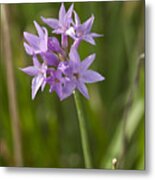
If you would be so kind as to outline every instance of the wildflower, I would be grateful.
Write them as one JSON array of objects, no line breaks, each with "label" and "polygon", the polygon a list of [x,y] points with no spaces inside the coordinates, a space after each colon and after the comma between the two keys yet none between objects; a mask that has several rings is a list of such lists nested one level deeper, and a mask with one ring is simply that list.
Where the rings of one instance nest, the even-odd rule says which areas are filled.
[{"label": "wildflower", "polygon": [[33,66],[29,66],[25,68],[21,68],[22,71],[31,76],[34,76],[32,80],[32,87],[31,85],[32,91],[32,99],[34,99],[40,87],[41,87],[42,92],[43,91],[46,84],[46,80],[45,82],[46,77],[47,65],[45,63],[41,64],[40,63],[35,55],[33,58]]},{"label": "wildflower", "polygon": [[52,70],[50,71],[50,75],[46,80],[48,84],[49,82],[50,86],[50,92],[51,94],[54,90],[58,95],[61,100],[62,94],[62,72],[58,70]]},{"label": "wildflower", "polygon": [[48,25],[53,29],[55,29],[51,32],[58,34],[61,34],[62,36],[62,45],[63,47],[67,47],[68,45],[68,41],[66,32],[70,27],[70,25],[72,21],[73,4],[72,4],[67,12],[66,12],[63,2],[62,4],[59,11],[59,19],[49,18],[47,18],[41,17],[42,21]]},{"label": "wildflower", "polygon": [[80,40],[83,40],[93,45],[95,45],[95,41],[94,38],[97,37],[101,37],[102,35],[96,33],[92,33],[91,30],[94,20],[94,16],[93,15],[87,20],[82,24],[81,23],[80,19],[77,13],[74,10],[74,20],[75,18],[74,26],[69,28],[66,33],[68,34],[66,35],[68,35],[75,40],[74,45],[74,47],[78,47],[80,42],[82,41]]},{"label": "wildflower", "polygon": [[90,70],[88,69],[94,60],[95,58],[95,54],[93,54],[89,56],[85,59],[82,61],[81,61],[78,53],[76,49],[72,47],[69,55],[70,61],[69,59],[68,63],[63,63],[63,66],[61,63],[61,67],[59,64],[59,69],[61,69],[61,70],[65,75],[67,77],[70,79],[70,88],[74,89],[77,88],[88,100],[89,98],[88,91],[85,85],[85,83],[92,83],[104,80],[104,77],[103,77],[98,73],[92,70]]},{"label": "wildflower", "polygon": [[[88,20],[81,24],[80,20],[76,12],[74,12],[75,22],[72,21],[73,3],[67,12],[66,12],[63,2],[59,12],[59,20],[51,18],[46,18],[42,17],[42,20],[52,28],[54,29],[52,33],[61,34],[61,44],[56,37],[49,37],[46,28],[39,26],[35,20],[34,24],[37,30],[39,36],[24,32],[24,36],[27,42],[28,43],[24,42],[24,46],[27,53],[32,56],[33,60],[33,66],[29,66],[20,70],[33,77],[32,82],[32,99],[34,99],[39,89],[43,91],[46,84],[50,84],[50,92],[55,91],[61,100],[63,100],[70,96],[77,89],[88,99],[89,97],[87,88],[85,84],[88,83],[92,83],[104,80],[104,78],[98,73],[92,70],[88,69],[93,62],[95,58],[95,54],[90,55],[81,62],[77,49],[82,39],[94,45],[95,44],[94,37],[100,37],[101,35],[95,33],[91,33],[91,30],[94,19],[94,16],[91,16]],[[68,43],[68,36],[74,39],[74,41],[69,50]],[[42,63],[39,62],[37,58],[38,54],[42,59]]]},{"label": "wildflower", "polygon": [[35,21],[34,20],[34,24],[37,30],[39,36],[37,36],[27,32],[24,32],[24,37],[27,42],[28,43],[24,42],[24,46],[27,53],[27,54],[32,55],[40,54],[46,52],[48,48],[48,33],[46,29],[47,28],[42,27]]}]

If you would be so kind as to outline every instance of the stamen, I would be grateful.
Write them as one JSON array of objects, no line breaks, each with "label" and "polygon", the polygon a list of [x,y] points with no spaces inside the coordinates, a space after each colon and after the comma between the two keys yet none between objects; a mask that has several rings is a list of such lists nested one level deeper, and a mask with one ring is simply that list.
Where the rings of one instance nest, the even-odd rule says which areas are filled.
[{"label": "stamen", "polygon": [[73,76],[77,79],[79,79],[80,76],[79,73],[73,73]]}]

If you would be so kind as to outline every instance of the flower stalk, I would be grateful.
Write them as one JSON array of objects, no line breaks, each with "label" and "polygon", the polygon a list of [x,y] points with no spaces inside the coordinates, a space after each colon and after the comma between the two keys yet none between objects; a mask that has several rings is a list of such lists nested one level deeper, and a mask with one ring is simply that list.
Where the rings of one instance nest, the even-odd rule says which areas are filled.
[{"label": "flower stalk", "polygon": [[83,152],[85,167],[88,168],[92,168],[91,159],[89,148],[88,138],[86,128],[84,116],[82,111],[82,107],[80,99],[79,94],[78,92],[74,92],[74,98],[76,106],[77,113],[78,117],[80,132],[81,136],[81,140]]}]

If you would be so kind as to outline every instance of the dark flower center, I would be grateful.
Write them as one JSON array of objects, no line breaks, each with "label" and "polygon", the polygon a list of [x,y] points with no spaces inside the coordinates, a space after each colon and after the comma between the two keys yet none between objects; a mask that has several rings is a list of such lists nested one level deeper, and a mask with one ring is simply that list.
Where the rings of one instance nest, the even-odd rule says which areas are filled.
[{"label": "dark flower center", "polygon": [[73,73],[73,76],[77,79],[79,79],[80,76],[79,73]]},{"label": "dark flower center", "polygon": [[56,78],[55,79],[55,83],[60,83],[60,80]]}]

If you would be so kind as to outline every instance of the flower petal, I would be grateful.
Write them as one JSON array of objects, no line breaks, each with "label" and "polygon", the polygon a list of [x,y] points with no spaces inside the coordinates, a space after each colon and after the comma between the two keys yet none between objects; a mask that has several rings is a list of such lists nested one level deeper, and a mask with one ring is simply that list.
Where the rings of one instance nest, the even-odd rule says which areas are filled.
[{"label": "flower petal", "polygon": [[94,39],[93,38],[89,33],[87,36],[86,34],[83,38],[85,41],[93,45],[95,45],[96,44]]},{"label": "flower petal", "polygon": [[72,18],[73,7],[74,9],[74,4],[71,4],[71,5],[68,10],[65,16],[65,20],[64,18],[65,22],[63,23],[67,23],[67,26],[69,26],[72,20],[71,16]]},{"label": "flower petal", "polygon": [[88,100],[89,98],[89,96],[87,88],[83,82],[79,81],[77,83],[77,88]]},{"label": "flower petal", "polygon": [[20,68],[23,72],[31,76],[36,76],[38,73],[38,69],[33,66],[29,66],[25,68]]},{"label": "flower petal", "polygon": [[35,21],[33,21],[36,28],[39,36],[40,38],[44,38],[44,33],[42,27]]},{"label": "flower petal", "polygon": [[24,36],[27,42],[31,45],[34,50],[39,50],[39,38],[37,36],[27,32],[24,32]]},{"label": "flower petal", "polygon": [[61,83],[57,83],[54,87],[55,92],[56,92],[60,99],[61,99],[62,95],[62,87]]},{"label": "flower petal", "polygon": [[74,17],[75,23],[75,27],[79,26],[81,23],[80,19],[77,13],[76,12],[75,10],[74,12]]},{"label": "flower petal", "polygon": [[80,58],[78,53],[76,49],[77,48],[72,47],[70,50],[69,56],[71,61],[74,62],[79,63],[80,62]]},{"label": "flower petal", "polygon": [[92,15],[89,19],[82,24],[82,28],[84,32],[85,30],[85,33],[89,33],[91,30],[94,20],[94,16]]},{"label": "flower petal", "polygon": [[44,80],[44,79],[42,75],[37,75],[39,76],[35,76],[32,80],[32,88],[31,86],[32,90],[32,99],[34,99],[36,95]]},{"label": "flower petal", "polygon": [[46,24],[50,26],[51,28],[56,29],[59,27],[59,21],[57,19],[51,18],[47,18],[41,17],[42,21]]},{"label": "flower petal", "polygon": [[96,54],[93,54],[84,59],[81,63],[81,71],[84,71],[88,69],[89,67],[93,62],[96,56]]},{"label": "flower petal", "polygon": [[60,48],[60,44],[57,38],[53,37],[49,37],[48,40],[48,46],[49,50],[54,51],[61,53],[62,51],[61,46]]},{"label": "flower petal", "polygon": [[65,33],[63,29],[61,28],[60,28],[53,30],[52,33],[59,34],[64,34]]},{"label": "flower petal", "polygon": [[26,43],[24,41],[24,47],[27,54],[32,55],[33,53],[33,48]]},{"label": "flower petal", "polygon": [[67,48],[68,46],[68,36],[67,35],[63,33],[61,36],[61,42],[62,48]]},{"label": "flower petal", "polygon": [[70,27],[66,32],[67,35],[74,39],[76,39],[75,35],[75,31],[73,27]]},{"label": "flower petal", "polygon": [[63,22],[64,16],[65,18],[66,11],[64,5],[64,3],[62,3],[59,11],[59,21],[62,22]]},{"label": "flower petal", "polygon": [[70,96],[70,94],[71,96],[76,86],[76,84],[72,81],[68,80],[70,81],[66,81],[63,88],[62,89],[62,95],[61,100],[63,100]]},{"label": "flower petal", "polygon": [[41,65],[39,61],[38,60],[37,56],[33,56],[33,62],[34,66],[38,67],[39,69],[41,66]]},{"label": "flower petal", "polygon": [[43,91],[45,87],[46,83],[45,79],[44,79],[41,86],[41,91]]},{"label": "flower petal", "polygon": [[59,63],[59,61],[56,55],[51,52],[47,52],[41,55],[44,60],[48,65],[53,66],[57,66]]},{"label": "flower petal", "polygon": [[96,33],[90,33],[92,37],[103,37],[104,35]]},{"label": "flower petal", "polygon": [[48,49],[48,34],[47,29],[43,27],[44,34],[42,40],[40,37],[40,46],[39,46],[42,52],[46,52]]},{"label": "flower petal", "polygon": [[104,80],[105,78],[98,73],[94,71],[90,70],[88,70],[83,74],[82,79],[83,81],[84,79],[84,82],[88,83],[92,83]]}]

